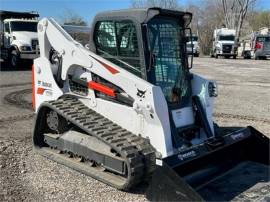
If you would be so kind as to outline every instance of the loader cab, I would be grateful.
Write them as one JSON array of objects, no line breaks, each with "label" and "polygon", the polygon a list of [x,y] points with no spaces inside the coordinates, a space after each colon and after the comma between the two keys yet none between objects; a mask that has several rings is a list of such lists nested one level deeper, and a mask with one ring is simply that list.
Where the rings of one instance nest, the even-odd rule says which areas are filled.
[{"label": "loader cab", "polygon": [[173,108],[186,104],[190,98],[191,89],[190,84],[188,62],[188,56],[186,50],[186,29],[191,20],[191,13],[155,8],[147,9],[133,9],[114,11],[101,13],[96,16],[93,22],[93,31],[90,35],[90,50],[107,59],[134,74],[148,81],[153,84],[161,87],[169,106]]}]

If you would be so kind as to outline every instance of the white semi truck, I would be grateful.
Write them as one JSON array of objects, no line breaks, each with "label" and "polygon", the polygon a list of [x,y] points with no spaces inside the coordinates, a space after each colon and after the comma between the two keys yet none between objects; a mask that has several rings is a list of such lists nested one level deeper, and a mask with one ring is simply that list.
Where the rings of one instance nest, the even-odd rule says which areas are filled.
[{"label": "white semi truck", "polygon": [[236,31],[234,29],[222,28],[220,29],[216,29],[214,30],[213,39],[213,45],[211,55],[216,58],[217,58],[220,56],[225,56],[223,57],[228,58],[232,57],[235,59],[237,55],[237,46],[235,46],[235,35]]},{"label": "white semi truck", "polygon": [[8,62],[11,68],[17,68],[23,60],[32,60],[38,57],[38,47],[37,26],[39,14],[31,12],[22,12],[4,11],[0,10],[0,36],[1,58]]}]

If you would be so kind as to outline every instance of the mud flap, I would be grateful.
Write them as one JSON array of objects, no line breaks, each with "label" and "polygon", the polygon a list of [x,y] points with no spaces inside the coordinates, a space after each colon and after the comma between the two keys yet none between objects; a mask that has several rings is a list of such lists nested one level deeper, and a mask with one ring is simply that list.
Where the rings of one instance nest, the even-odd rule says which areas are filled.
[{"label": "mud flap", "polygon": [[152,177],[152,180],[149,185],[148,189],[146,193],[146,198],[151,201],[203,201],[203,200],[184,180],[179,177],[174,170],[164,163],[162,166],[158,166],[155,172]]}]

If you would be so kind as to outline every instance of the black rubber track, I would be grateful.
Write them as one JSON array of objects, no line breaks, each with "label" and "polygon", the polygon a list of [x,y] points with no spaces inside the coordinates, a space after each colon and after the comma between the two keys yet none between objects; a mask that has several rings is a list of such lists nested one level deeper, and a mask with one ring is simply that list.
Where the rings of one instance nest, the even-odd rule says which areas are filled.
[{"label": "black rubber track", "polygon": [[[155,168],[155,151],[148,140],[133,134],[130,132],[122,128],[108,119],[85,106],[82,102],[73,97],[67,97],[57,100],[43,103],[39,110],[37,115],[33,139],[35,147],[39,153],[58,162],[99,180],[107,184],[123,190],[127,190],[149,177],[150,177]],[[114,176],[106,178],[106,175],[100,174],[98,175],[89,168],[89,169],[78,163],[74,163],[67,159],[65,160],[59,155],[63,154],[52,154],[52,152],[48,151],[48,146],[46,147],[43,136],[46,130],[46,126],[45,117],[48,110],[54,110],[61,116],[67,119],[71,123],[85,132],[85,133],[97,138],[104,143],[108,145],[124,159],[128,169],[128,172],[123,183],[118,181]],[[119,179],[124,179],[120,175]],[[115,181],[111,179],[116,179]]]}]

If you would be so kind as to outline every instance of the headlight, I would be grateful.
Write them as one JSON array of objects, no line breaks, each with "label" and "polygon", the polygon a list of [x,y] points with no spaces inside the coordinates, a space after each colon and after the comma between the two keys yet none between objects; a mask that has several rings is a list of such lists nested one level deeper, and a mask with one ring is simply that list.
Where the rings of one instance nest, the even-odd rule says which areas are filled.
[{"label": "headlight", "polygon": [[209,82],[208,85],[208,92],[210,97],[217,97],[218,95],[218,91],[216,82]]},{"label": "headlight", "polygon": [[23,51],[31,51],[31,47],[29,46],[20,46],[20,50]]}]

